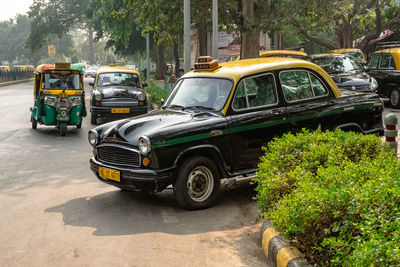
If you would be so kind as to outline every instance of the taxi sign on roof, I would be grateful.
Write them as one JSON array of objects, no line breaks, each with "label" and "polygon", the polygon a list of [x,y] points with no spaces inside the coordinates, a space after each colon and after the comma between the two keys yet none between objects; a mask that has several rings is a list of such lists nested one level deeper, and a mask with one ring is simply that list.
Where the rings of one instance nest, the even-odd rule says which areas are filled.
[{"label": "taxi sign on roof", "polygon": [[195,71],[212,71],[219,68],[220,66],[217,60],[213,60],[212,57],[208,56],[200,56],[202,57],[198,57],[197,62],[194,66],[195,67]]},{"label": "taxi sign on roof", "polygon": [[71,65],[70,63],[55,63],[55,68],[58,69],[70,69]]}]

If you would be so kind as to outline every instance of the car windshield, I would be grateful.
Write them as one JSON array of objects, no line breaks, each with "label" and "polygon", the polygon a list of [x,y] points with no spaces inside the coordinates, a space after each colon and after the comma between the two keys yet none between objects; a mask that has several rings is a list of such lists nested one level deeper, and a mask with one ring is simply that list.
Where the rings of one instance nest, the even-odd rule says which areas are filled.
[{"label": "car windshield", "polygon": [[140,87],[140,83],[138,74],[132,73],[126,73],[116,72],[114,73],[102,73],[98,75],[97,84],[97,86],[120,85],[125,86]]},{"label": "car windshield", "polygon": [[221,110],[225,104],[233,85],[231,80],[220,78],[206,78],[188,78],[180,80],[168,98],[164,107],[174,108],[177,107],[184,109],[192,108],[207,109],[211,109],[217,111]]},{"label": "car windshield", "polygon": [[362,59],[363,57],[361,53],[359,52],[345,52],[344,54],[351,56],[358,59]]},{"label": "car windshield", "polygon": [[81,80],[79,74],[77,74],[71,71],[51,71],[50,73],[46,73],[43,75],[42,86],[43,89],[71,90],[82,89],[82,85]]},{"label": "car windshield", "polygon": [[316,64],[323,68],[328,74],[353,73],[359,73],[363,72],[363,70],[359,64],[352,58],[348,57],[317,57],[319,58],[314,58],[312,61]]}]

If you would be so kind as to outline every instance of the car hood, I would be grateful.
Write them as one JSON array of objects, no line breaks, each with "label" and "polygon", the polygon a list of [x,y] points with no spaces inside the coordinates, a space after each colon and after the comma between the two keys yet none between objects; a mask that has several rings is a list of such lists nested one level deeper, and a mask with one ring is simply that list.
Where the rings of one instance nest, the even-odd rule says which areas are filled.
[{"label": "car hood", "polygon": [[369,75],[367,73],[363,72],[362,73],[354,74],[330,74],[330,75],[334,81],[339,87],[344,86],[353,86],[367,85],[371,83],[371,79]]},{"label": "car hood", "polygon": [[99,133],[101,139],[105,142],[126,142],[134,146],[138,146],[138,139],[142,136],[147,136],[150,140],[152,144],[165,142],[167,140],[198,133],[208,131],[210,127],[214,129],[220,128],[226,125],[226,119],[221,115],[210,112],[192,112],[169,110],[158,110],[136,117],[112,122],[96,128]]},{"label": "car hood", "polygon": [[119,86],[109,86],[105,87],[98,87],[97,90],[101,92],[103,96],[103,99],[112,98],[124,98],[128,97],[133,98],[137,98],[140,94],[144,92],[143,89],[137,87]]}]

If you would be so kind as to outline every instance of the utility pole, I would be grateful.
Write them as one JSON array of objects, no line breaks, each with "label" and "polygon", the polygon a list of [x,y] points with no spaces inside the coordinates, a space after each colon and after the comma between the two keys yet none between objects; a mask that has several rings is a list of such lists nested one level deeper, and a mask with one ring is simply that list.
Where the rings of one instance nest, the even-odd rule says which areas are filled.
[{"label": "utility pole", "polygon": [[149,80],[150,66],[150,46],[149,33],[147,33],[146,36],[146,61],[147,65],[146,76],[146,80],[149,81],[150,79]]},{"label": "utility pole", "polygon": [[212,58],[214,59],[218,59],[218,0],[212,0]]},{"label": "utility pole", "polygon": [[184,0],[184,71],[185,73],[191,70],[191,45],[190,40],[191,42],[190,25],[190,0]]}]

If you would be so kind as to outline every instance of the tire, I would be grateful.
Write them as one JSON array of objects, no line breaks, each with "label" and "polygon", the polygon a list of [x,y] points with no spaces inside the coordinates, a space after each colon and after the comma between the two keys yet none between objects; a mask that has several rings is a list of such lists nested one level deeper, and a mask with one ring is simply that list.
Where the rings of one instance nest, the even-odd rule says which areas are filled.
[{"label": "tire", "polygon": [[97,115],[93,113],[91,113],[91,123],[92,125],[96,125],[97,123]]},{"label": "tire", "polygon": [[395,88],[390,91],[389,99],[390,103],[393,108],[400,108],[400,90],[397,88]]},{"label": "tire", "polygon": [[82,119],[79,124],[75,126],[78,128],[79,130],[82,126]]},{"label": "tire", "polygon": [[66,135],[67,127],[67,123],[65,122],[61,122],[60,125],[60,134],[61,136],[65,136]]},{"label": "tire", "polygon": [[32,125],[32,129],[36,129],[37,127],[37,121],[32,115],[31,119]]},{"label": "tire", "polygon": [[173,186],[175,197],[177,202],[182,208],[192,210],[203,209],[211,206],[218,196],[220,189],[220,174],[214,162],[208,158],[199,156],[190,158],[182,163],[179,168],[177,178]]}]

